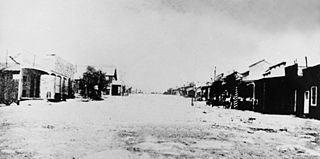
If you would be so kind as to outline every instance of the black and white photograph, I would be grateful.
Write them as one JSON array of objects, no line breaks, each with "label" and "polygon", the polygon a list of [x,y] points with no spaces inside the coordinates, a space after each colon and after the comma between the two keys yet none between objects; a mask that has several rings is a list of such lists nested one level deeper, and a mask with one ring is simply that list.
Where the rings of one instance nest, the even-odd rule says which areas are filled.
[{"label": "black and white photograph", "polygon": [[0,0],[0,159],[271,159],[320,159],[320,0],[314,0]]}]

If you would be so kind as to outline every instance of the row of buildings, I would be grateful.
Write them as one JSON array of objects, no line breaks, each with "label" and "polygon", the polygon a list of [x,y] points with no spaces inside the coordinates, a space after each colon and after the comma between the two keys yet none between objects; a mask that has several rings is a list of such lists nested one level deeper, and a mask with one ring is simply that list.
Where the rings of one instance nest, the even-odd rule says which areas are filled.
[{"label": "row of buildings", "polygon": [[223,106],[230,108],[245,110],[252,110],[257,112],[273,114],[294,114],[294,115],[320,119],[320,69],[320,65],[310,67],[304,66],[300,66],[296,63],[289,65],[285,62],[283,62],[272,65],[265,60],[261,60],[249,66],[247,71],[242,72],[234,71],[227,74],[220,74],[212,81],[202,85],[188,85],[172,90],[172,94],[178,94],[190,97],[194,97],[198,100],[205,100],[208,105],[216,106]]},{"label": "row of buildings", "polygon": [[[20,55],[13,57],[9,55],[7,62],[3,63],[0,63],[0,104],[5,104],[9,105],[15,101],[18,105],[21,100],[38,99],[45,99],[51,101],[63,101],[69,98],[74,98],[77,91],[77,81],[79,81],[80,76],[74,76],[77,74],[82,74],[82,70],[78,70],[75,65],[54,54],[50,54],[42,57],[31,57],[28,55]],[[106,95],[120,95],[122,90],[123,84],[119,83],[115,74],[111,74],[107,77],[110,81],[110,85],[108,88],[109,92],[103,93]]]}]

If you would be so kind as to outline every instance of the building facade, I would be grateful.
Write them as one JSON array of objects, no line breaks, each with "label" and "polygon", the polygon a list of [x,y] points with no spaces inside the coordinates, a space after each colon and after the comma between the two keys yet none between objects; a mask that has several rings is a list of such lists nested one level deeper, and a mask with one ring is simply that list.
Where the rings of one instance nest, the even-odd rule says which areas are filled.
[{"label": "building facade", "polygon": [[74,85],[73,80],[74,75],[76,72],[76,68],[74,65],[58,56],[54,54],[46,56],[47,65],[46,69],[49,70],[49,74],[43,75],[41,77],[41,98],[56,101],[65,100],[68,98],[72,98],[74,97],[74,93],[73,86]]},{"label": "building facade", "polygon": [[320,95],[319,96],[320,82],[320,65],[318,65],[313,67],[309,67],[303,70],[303,84],[304,82],[303,89],[303,103],[300,104],[299,114],[297,115],[303,115],[307,117],[320,119],[320,103],[319,99]]},{"label": "building facade", "polygon": [[36,63],[31,64],[18,59],[13,59],[14,63],[7,64],[5,65],[1,65],[0,72],[0,92],[1,96],[0,103],[10,104],[14,101],[19,104],[19,101],[23,100],[34,99],[44,99],[56,101],[60,101],[73,96],[72,85],[72,79],[75,72],[75,67],[70,63],[55,55],[49,55],[42,58]]}]

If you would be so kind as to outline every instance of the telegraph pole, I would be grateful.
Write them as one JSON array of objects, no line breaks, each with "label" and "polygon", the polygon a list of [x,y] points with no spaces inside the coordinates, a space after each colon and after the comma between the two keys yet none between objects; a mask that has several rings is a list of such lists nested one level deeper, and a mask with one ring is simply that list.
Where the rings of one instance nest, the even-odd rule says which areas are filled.
[{"label": "telegraph pole", "polygon": [[33,67],[35,67],[35,65],[36,55],[34,55],[33,63]]},{"label": "telegraph pole", "polygon": [[217,80],[216,79],[216,65],[214,68],[214,76],[213,81]]},{"label": "telegraph pole", "polygon": [[6,51],[6,63],[5,64],[7,69],[8,65],[8,48]]},{"label": "telegraph pole", "polygon": [[308,60],[306,55],[305,58],[306,67],[308,67]]}]

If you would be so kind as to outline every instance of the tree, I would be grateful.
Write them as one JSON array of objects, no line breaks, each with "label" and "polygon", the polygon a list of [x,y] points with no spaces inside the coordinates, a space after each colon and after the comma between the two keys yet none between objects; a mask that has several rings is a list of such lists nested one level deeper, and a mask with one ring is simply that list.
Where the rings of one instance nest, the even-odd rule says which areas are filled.
[{"label": "tree", "polygon": [[81,95],[85,97],[85,98],[88,97],[95,100],[102,100],[101,96],[101,92],[104,90],[108,82],[107,82],[106,78],[106,74],[101,71],[102,70],[97,70],[92,66],[88,66],[86,71],[87,72],[83,73],[83,79],[81,79],[80,85]]}]

